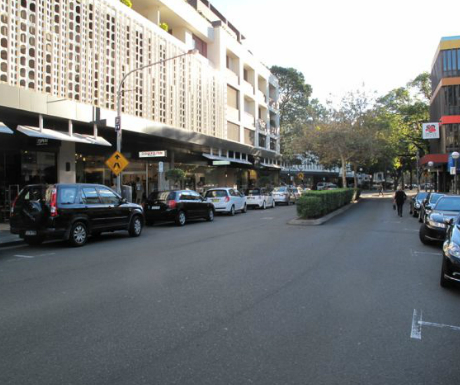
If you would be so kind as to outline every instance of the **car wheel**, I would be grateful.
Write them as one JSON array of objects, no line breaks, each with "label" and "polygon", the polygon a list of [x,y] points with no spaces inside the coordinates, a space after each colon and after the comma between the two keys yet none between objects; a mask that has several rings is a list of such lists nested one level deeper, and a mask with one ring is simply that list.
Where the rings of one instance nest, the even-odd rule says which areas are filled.
[{"label": "car wheel", "polygon": [[130,224],[129,231],[129,235],[132,237],[137,237],[141,235],[143,227],[143,225],[141,217],[139,215],[135,215],[132,219]]},{"label": "car wheel", "polygon": [[416,218],[418,215],[416,211],[414,209],[413,213],[413,217]]},{"label": "car wheel", "polygon": [[423,244],[427,245],[432,243],[431,242],[430,240],[426,238],[426,233],[427,233],[425,225],[423,225],[420,227],[419,236],[420,240]]},{"label": "car wheel", "polygon": [[44,238],[40,236],[26,236],[25,238],[24,236],[24,240],[28,245],[32,246],[36,246],[39,245],[43,242]]},{"label": "car wheel", "polygon": [[421,211],[418,216],[418,220],[420,224],[421,223],[423,222]]},{"label": "car wheel", "polygon": [[266,208],[266,203],[264,200],[262,207],[263,210],[267,209]]},{"label": "car wheel", "polygon": [[245,204],[243,208],[242,213],[247,213],[247,205]]},{"label": "car wheel", "polygon": [[214,219],[214,212],[211,208],[208,210],[208,214],[206,218],[207,221],[213,221]]},{"label": "car wheel", "polygon": [[184,211],[179,211],[176,217],[175,221],[176,225],[180,226],[184,226],[186,222],[186,215]]},{"label": "car wheel", "polygon": [[443,255],[443,260],[442,264],[440,280],[440,286],[444,288],[448,288],[452,286],[452,285],[451,281],[444,277],[446,276],[444,276],[446,269],[446,260],[444,256]]},{"label": "car wheel", "polygon": [[275,208],[276,204],[274,200],[272,202],[272,206],[270,207]]},{"label": "car wheel", "polygon": [[234,216],[235,214],[235,209],[234,205],[232,205],[229,213],[230,216]]},{"label": "car wheel", "polygon": [[88,239],[88,234],[86,225],[82,222],[77,222],[72,225],[70,232],[69,242],[71,246],[76,247],[80,247],[86,244],[86,243]]}]

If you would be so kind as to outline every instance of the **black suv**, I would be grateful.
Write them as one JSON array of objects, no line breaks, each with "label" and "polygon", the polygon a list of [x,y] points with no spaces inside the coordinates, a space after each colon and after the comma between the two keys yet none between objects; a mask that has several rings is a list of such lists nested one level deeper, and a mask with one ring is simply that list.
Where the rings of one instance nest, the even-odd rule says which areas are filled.
[{"label": "black suv", "polygon": [[89,235],[96,236],[103,232],[121,230],[127,230],[131,236],[136,237],[141,234],[144,223],[143,209],[140,205],[129,203],[109,188],[103,185],[91,184],[56,184],[51,186],[39,185],[28,185],[20,193],[12,206],[10,220],[10,230],[12,234],[17,234],[29,244],[39,244],[47,238],[68,240],[72,246],[83,246],[87,241]]},{"label": "black suv", "polygon": [[155,192],[151,193],[144,204],[146,223],[151,226],[156,221],[174,221],[179,226],[183,226],[188,219],[204,218],[208,221],[213,221],[215,212],[214,205],[208,202],[197,192],[190,190],[181,190],[177,191],[171,191]]}]

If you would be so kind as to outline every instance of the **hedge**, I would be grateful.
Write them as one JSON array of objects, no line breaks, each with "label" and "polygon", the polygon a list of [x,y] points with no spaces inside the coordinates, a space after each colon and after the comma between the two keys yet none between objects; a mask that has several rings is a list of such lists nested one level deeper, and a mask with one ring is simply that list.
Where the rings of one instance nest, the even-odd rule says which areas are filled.
[{"label": "hedge", "polygon": [[299,217],[304,219],[311,218],[317,218],[326,215],[335,210],[345,205],[350,203],[357,194],[355,190],[351,188],[344,188],[340,189],[319,191],[309,191],[302,194],[301,198],[298,199],[296,203],[297,207],[297,213]]}]

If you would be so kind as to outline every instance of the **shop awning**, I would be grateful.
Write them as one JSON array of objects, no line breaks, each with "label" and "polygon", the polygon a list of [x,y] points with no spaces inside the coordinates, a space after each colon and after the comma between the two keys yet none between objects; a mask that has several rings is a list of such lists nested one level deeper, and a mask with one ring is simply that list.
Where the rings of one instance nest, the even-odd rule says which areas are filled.
[{"label": "shop awning", "polygon": [[13,131],[9,128],[2,122],[0,122],[0,133],[7,134],[13,134]]},{"label": "shop awning", "polygon": [[261,161],[260,166],[268,168],[277,169],[281,169],[281,166],[274,164],[270,164],[263,162],[262,163]]},{"label": "shop awning", "polygon": [[233,158],[229,158],[215,155],[207,154],[203,153],[202,155],[206,158],[210,160],[221,161],[225,161],[233,163],[249,165],[252,165],[252,163],[246,160]]},{"label": "shop awning", "polygon": [[427,154],[420,159],[419,164],[421,166],[426,164],[431,161],[436,165],[439,164],[447,164],[448,162],[449,154]]},{"label": "shop awning", "polygon": [[90,144],[94,144],[106,146],[111,146],[111,144],[103,138],[98,136],[98,137],[91,136],[74,133],[72,134],[67,133],[44,128],[41,130],[37,127],[25,126],[17,126],[17,130],[22,133],[28,136],[32,137],[49,139],[81,143]]}]

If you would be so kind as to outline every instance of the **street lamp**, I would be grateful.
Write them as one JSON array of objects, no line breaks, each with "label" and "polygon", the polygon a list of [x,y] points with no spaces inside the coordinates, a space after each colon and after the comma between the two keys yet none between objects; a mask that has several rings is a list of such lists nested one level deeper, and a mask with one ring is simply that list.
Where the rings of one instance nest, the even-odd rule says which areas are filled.
[{"label": "street lamp", "polygon": [[430,161],[426,164],[428,164],[428,168],[430,175],[430,192],[432,192],[433,184],[431,172],[432,170],[430,169],[434,166],[434,162],[432,161]]},{"label": "street lamp", "polygon": [[455,183],[454,190],[455,194],[457,194],[458,190],[457,185],[457,161],[460,156],[460,153],[456,151],[451,154],[453,155],[451,155],[454,160],[455,171],[454,178],[454,185]]},{"label": "street lamp", "polygon": [[[121,152],[122,135],[121,120],[121,104],[122,88],[126,79],[130,75],[135,72],[140,71],[158,64],[164,63],[168,61],[176,59],[188,55],[194,55],[198,53],[198,49],[191,49],[186,52],[182,54],[145,65],[134,69],[130,71],[124,75],[119,83],[117,93],[117,114],[115,127],[117,134],[117,151]],[[118,193],[121,194],[121,174],[117,174],[116,187]]]}]

